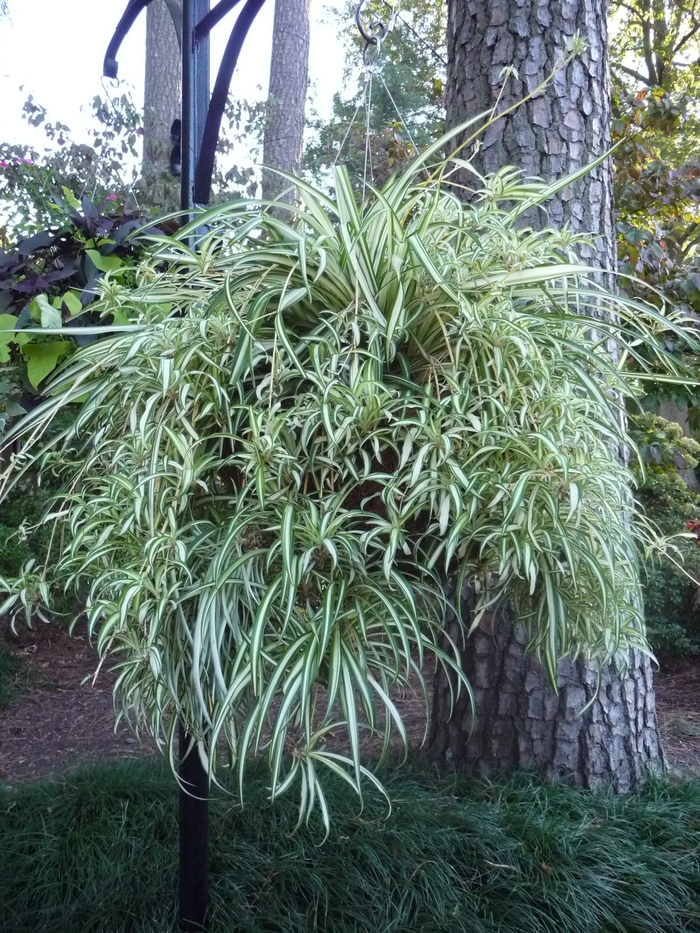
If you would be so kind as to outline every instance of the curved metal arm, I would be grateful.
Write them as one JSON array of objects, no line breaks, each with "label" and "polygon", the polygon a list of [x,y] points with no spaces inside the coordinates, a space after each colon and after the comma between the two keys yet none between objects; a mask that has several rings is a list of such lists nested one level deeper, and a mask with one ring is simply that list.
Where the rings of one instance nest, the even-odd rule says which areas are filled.
[{"label": "curved metal arm", "polygon": [[[183,110],[181,154],[183,185],[187,188],[187,205],[209,203],[216,149],[230,84],[243,45],[252,24],[266,0],[246,0],[234,26],[225,50],[210,100],[208,100],[208,85],[204,89],[206,96],[202,101],[196,99],[198,81],[185,81],[184,55],[183,60]],[[118,70],[116,56],[123,40],[140,13],[153,0],[129,0],[106,53],[104,65],[104,76],[116,79]],[[187,20],[187,48],[193,42],[195,49],[203,47],[211,30],[240,0],[221,0],[197,22]],[[165,0],[173,19],[181,49],[183,45],[183,14],[177,0]],[[207,112],[198,153],[198,133],[191,134],[185,125],[190,126],[192,114]],[[369,46],[379,41],[360,30]],[[372,24],[372,29],[381,28],[382,38],[387,33],[383,24]],[[193,60],[191,54],[187,60],[193,68]],[[190,90],[185,94],[186,83]],[[194,174],[193,185],[189,184]],[[202,51],[195,58],[201,58]],[[208,64],[204,70],[208,73]]]},{"label": "curved metal arm", "polygon": [[241,1],[239,0],[221,0],[210,11],[195,27],[195,37],[198,39],[205,35],[209,34],[212,28],[235,6]]},{"label": "curved metal arm", "polygon": [[367,64],[366,54],[370,46],[376,46],[386,37],[388,30],[385,24],[378,20],[370,24],[370,29],[373,33],[368,33],[364,28],[362,23],[361,16],[362,8],[367,0],[359,0],[356,9],[356,23],[361,36],[365,43],[363,51],[363,62]]},{"label": "curved metal arm", "polygon": [[196,204],[205,204],[209,202],[216,149],[221,123],[232,78],[244,42],[255,18],[266,0],[247,0],[237,19],[224,53],[212,94],[207,116],[195,175],[194,200]]},{"label": "curved metal arm", "polygon": [[[123,41],[141,12],[153,0],[130,0],[119,22],[106,52],[103,67],[103,76],[116,80],[118,74],[118,64],[116,56]],[[182,12],[176,0],[165,0],[172,19],[180,47],[182,47]]]}]

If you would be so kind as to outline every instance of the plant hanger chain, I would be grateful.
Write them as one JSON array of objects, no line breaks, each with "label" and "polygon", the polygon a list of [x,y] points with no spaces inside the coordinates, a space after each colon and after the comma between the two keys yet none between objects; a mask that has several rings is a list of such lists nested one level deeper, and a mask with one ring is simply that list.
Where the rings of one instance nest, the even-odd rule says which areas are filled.
[{"label": "plant hanger chain", "polygon": [[371,123],[372,89],[374,72],[373,68],[368,67],[366,71],[365,82],[365,104],[366,116],[365,139],[365,151],[363,175],[362,200],[365,200],[368,172],[368,162],[373,184],[374,182],[374,176],[371,155]]},{"label": "plant hanger chain", "polygon": [[394,8],[393,7],[388,26],[381,21],[377,20],[370,24],[369,32],[364,28],[361,17],[362,9],[366,0],[359,0],[356,7],[355,20],[361,37],[365,43],[363,51],[363,61],[366,67],[370,67],[366,56],[370,46],[375,46],[380,47],[381,43],[393,27],[395,18]]},{"label": "plant hanger chain", "polygon": [[[373,77],[377,74],[416,154],[419,150],[410,132],[408,125],[395,100],[378,66],[382,42],[393,29],[397,18],[406,23],[400,16],[401,0],[394,4],[384,3],[391,10],[388,25],[379,20],[374,21],[369,27],[370,32],[364,28],[361,17],[362,8],[367,0],[359,0],[356,9],[355,19],[361,37],[365,43],[362,55],[365,72],[365,88],[363,98],[358,104],[333,162],[333,167],[337,164],[362,106],[364,105],[366,117],[365,124],[365,151],[362,194],[363,201],[366,193],[368,175],[374,180],[371,149],[371,122]],[[371,47],[375,47],[375,54],[369,59],[368,52]]]}]

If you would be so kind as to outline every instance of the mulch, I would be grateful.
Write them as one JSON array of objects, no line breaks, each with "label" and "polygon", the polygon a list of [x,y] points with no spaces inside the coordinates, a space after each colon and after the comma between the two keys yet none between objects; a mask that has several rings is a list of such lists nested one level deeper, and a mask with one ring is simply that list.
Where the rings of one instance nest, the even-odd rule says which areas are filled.
[{"label": "mulch", "polygon": [[[22,630],[18,636],[9,636],[14,649],[29,660],[31,672],[27,688],[10,708],[0,712],[0,781],[10,784],[61,774],[79,765],[98,760],[134,758],[157,754],[148,735],[138,739],[123,720],[116,729],[112,692],[116,674],[103,667],[94,678],[98,660],[85,632],[78,630],[72,638],[59,626],[38,624],[35,628]],[[664,749],[671,773],[678,775],[700,774],[700,661],[663,664],[655,682],[658,714]],[[408,731],[411,747],[418,748],[423,738],[426,721],[422,699],[405,690],[394,698]]]},{"label": "mulch", "polygon": [[679,776],[688,775],[700,775],[700,660],[672,661],[662,661],[660,671],[655,680],[657,709],[664,751],[671,773]]},{"label": "mulch", "polygon": [[99,662],[85,632],[77,632],[72,639],[60,626],[38,624],[10,640],[10,644],[29,661],[31,671],[28,687],[10,708],[0,712],[0,780],[10,783],[51,776],[95,760],[132,758],[154,753],[149,738],[138,739],[124,722],[115,730],[115,714],[112,692],[116,674],[103,668],[94,680],[94,675]]}]

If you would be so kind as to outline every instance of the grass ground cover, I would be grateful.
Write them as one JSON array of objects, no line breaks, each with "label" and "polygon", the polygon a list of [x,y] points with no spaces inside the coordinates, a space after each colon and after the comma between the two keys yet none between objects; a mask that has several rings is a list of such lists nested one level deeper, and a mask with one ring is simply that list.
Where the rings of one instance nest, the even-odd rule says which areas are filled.
[{"label": "grass ground cover", "polygon": [[[640,795],[617,799],[560,787],[544,787],[522,775],[502,785],[467,781],[453,777],[439,779],[424,770],[405,768],[385,776],[394,807],[390,817],[382,797],[367,794],[364,811],[342,783],[328,786],[332,818],[330,838],[322,845],[319,824],[293,833],[298,811],[292,798],[268,805],[262,773],[252,772],[246,806],[242,811],[233,798],[217,792],[212,805],[212,933],[309,933],[316,930],[331,933],[555,933],[667,933],[700,929],[700,782],[656,784]],[[177,855],[176,792],[171,773],[158,762],[93,766],[61,780],[0,789],[0,927],[4,933],[151,933],[174,930]]]}]

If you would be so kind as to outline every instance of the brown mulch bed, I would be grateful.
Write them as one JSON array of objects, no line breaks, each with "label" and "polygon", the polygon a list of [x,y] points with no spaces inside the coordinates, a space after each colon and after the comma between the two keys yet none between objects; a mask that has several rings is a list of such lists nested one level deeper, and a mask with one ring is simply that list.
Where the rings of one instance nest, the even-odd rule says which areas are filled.
[{"label": "brown mulch bed", "polygon": [[657,708],[664,751],[672,773],[700,775],[700,660],[688,660],[662,663],[655,680]]},{"label": "brown mulch bed", "polygon": [[[31,669],[28,688],[9,709],[0,711],[0,781],[11,783],[58,774],[93,760],[133,758],[155,753],[151,740],[146,736],[139,740],[123,721],[115,732],[112,693],[115,674],[103,668],[93,682],[98,659],[85,633],[79,631],[72,639],[58,626],[38,625],[9,640],[14,649],[27,658]],[[664,749],[673,774],[700,774],[700,661],[664,665],[656,677],[657,704]],[[425,720],[422,700],[407,690],[393,697],[407,728],[411,746],[417,748],[423,739]]]},{"label": "brown mulch bed", "polygon": [[151,752],[149,739],[138,740],[124,722],[114,731],[115,716],[112,693],[115,675],[103,669],[93,684],[98,658],[85,633],[77,632],[71,639],[63,628],[38,624],[31,630],[23,630],[19,636],[9,640],[11,646],[28,660],[31,668],[28,687],[10,708],[0,711],[0,780],[9,783],[53,775],[93,760],[133,758]]}]

